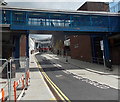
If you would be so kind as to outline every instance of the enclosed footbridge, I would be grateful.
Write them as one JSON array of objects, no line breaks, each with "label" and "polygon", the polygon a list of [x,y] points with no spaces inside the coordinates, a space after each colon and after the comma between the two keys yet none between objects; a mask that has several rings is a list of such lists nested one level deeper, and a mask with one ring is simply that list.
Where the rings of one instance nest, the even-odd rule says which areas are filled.
[{"label": "enclosed footbridge", "polygon": [[110,33],[115,33],[120,32],[120,14],[116,13],[102,12],[81,11],[57,11],[51,10],[53,11],[47,10],[29,9],[24,8],[8,7],[2,7],[2,19],[0,23],[3,24],[9,24],[11,30],[36,30],[59,31],[71,31],[90,32],[98,32],[103,33],[101,32],[112,34]]}]

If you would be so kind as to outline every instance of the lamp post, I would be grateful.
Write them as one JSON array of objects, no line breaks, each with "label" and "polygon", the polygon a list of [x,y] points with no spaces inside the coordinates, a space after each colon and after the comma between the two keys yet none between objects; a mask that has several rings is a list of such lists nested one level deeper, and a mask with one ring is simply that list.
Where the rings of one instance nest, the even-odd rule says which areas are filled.
[{"label": "lamp post", "polygon": [[67,50],[66,51],[66,62],[68,62]]},{"label": "lamp post", "polygon": [[[66,62],[68,62],[68,58],[67,49],[65,47],[65,52],[66,58]],[[67,39],[65,34],[65,36],[65,42]],[[66,45],[64,41],[64,46],[66,46]]]}]

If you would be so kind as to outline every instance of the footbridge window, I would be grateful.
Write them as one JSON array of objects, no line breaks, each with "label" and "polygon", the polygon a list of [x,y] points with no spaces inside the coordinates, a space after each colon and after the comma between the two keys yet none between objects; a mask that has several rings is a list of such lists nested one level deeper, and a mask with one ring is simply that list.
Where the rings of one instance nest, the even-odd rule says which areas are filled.
[{"label": "footbridge window", "polygon": [[43,26],[58,27],[69,27],[70,25],[70,21],[71,23],[70,19],[71,18],[65,15],[55,15],[51,14],[47,15],[42,14],[44,15],[40,14],[42,15],[35,14],[31,15],[33,14],[30,14],[28,20],[28,24],[30,25]]},{"label": "footbridge window", "polygon": [[90,24],[90,16],[84,16],[80,15],[76,15],[72,17],[71,26],[74,27],[87,26],[91,25]]},{"label": "footbridge window", "polygon": [[12,17],[13,24],[19,24],[24,25],[26,22],[25,12],[18,11],[14,11],[12,15],[13,19]]},{"label": "footbridge window", "polygon": [[97,26],[102,27],[105,26],[103,27],[108,27],[108,17],[106,16],[91,16],[92,22],[92,26]]}]

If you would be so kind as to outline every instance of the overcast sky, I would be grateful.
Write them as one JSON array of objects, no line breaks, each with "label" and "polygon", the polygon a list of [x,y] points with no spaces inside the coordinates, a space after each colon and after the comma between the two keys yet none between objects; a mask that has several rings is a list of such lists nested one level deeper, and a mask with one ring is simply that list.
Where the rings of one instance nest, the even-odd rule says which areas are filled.
[{"label": "overcast sky", "polygon": [[40,40],[48,38],[51,38],[53,36],[51,35],[42,35],[34,34],[30,34],[30,35],[31,38],[35,38],[36,40]]},{"label": "overcast sky", "polygon": [[46,9],[56,9],[59,10],[57,9],[62,10],[75,10],[81,6],[85,1],[94,1],[105,2],[109,2],[113,0],[6,0],[4,1],[8,2],[8,6],[14,6],[18,7],[31,8]]}]

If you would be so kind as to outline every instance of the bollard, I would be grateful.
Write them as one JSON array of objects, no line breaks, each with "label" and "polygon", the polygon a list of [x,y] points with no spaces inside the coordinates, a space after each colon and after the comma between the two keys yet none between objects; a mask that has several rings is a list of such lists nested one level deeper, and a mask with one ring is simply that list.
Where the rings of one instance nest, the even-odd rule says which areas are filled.
[{"label": "bollard", "polygon": [[26,61],[26,65],[25,72],[25,89],[27,89],[28,83],[28,76],[29,64],[29,59],[27,57]]},{"label": "bollard", "polygon": [[22,74],[22,76],[18,81],[14,81],[14,86],[13,84],[14,90],[14,102],[18,101],[17,100],[17,91],[16,93],[17,89],[16,89],[19,84],[22,83],[22,87],[20,88],[24,89],[25,85],[24,84],[24,76]]},{"label": "bollard", "polygon": [[66,51],[66,62],[68,62],[68,56]]},{"label": "bollard", "polygon": [[28,84],[28,75],[26,71],[25,76],[25,90],[27,90]]},{"label": "bollard", "polygon": [[2,100],[0,101],[5,102],[5,95],[3,87],[1,90],[2,96]]},{"label": "bollard", "polygon": [[29,81],[29,71],[27,71],[26,74],[26,84],[28,87],[29,83],[28,85]]},{"label": "bollard", "polygon": [[14,90],[14,102],[16,102],[17,98],[16,93],[17,82],[15,81],[14,81],[14,86],[13,84]]},{"label": "bollard", "polygon": [[22,74],[22,88],[23,90],[25,86],[24,83],[24,76]]}]

